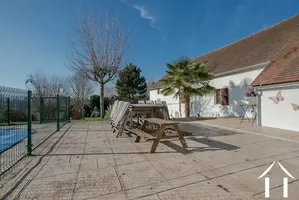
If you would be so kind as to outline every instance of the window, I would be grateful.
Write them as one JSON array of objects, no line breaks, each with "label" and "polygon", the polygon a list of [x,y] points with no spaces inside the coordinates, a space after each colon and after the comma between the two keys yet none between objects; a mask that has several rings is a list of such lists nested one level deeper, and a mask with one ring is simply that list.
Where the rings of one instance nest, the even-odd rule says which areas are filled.
[{"label": "window", "polygon": [[217,89],[216,91],[216,95],[215,99],[216,99],[215,103],[218,104],[224,105],[228,105],[228,88],[223,88],[221,89]]}]

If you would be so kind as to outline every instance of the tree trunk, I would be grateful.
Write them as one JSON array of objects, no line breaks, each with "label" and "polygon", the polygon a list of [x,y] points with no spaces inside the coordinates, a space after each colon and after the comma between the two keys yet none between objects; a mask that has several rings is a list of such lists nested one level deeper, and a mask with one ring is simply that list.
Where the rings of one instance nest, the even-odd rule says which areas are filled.
[{"label": "tree trunk", "polygon": [[181,112],[181,90],[179,87],[178,91],[179,89],[179,118],[181,118],[182,117]]},{"label": "tree trunk", "polygon": [[184,97],[185,103],[185,117],[190,117],[190,96],[185,95]]},{"label": "tree trunk", "polygon": [[104,83],[100,84],[100,113],[102,118],[104,119],[105,114],[104,109],[104,84],[102,84]]},{"label": "tree trunk", "polygon": [[85,105],[81,106],[81,111],[82,119],[86,120],[85,119],[85,113],[84,106]]}]

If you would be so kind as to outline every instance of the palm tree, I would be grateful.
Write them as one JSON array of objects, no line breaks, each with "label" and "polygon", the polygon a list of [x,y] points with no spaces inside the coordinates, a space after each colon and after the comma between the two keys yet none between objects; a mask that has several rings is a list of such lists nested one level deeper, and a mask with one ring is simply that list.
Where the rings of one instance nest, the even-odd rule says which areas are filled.
[{"label": "palm tree", "polygon": [[[214,76],[207,72],[206,67],[207,62],[200,63],[191,58],[183,57],[171,63],[168,63],[166,73],[167,71],[168,77],[160,81],[164,84],[164,88],[161,91],[162,94],[166,96],[170,95],[174,95],[175,98],[179,97],[179,99],[183,98],[185,103],[185,113],[186,117],[190,117],[190,96],[203,96],[214,92],[215,88],[209,85],[209,82]],[[180,109],[181,111],[181,104]]]}]

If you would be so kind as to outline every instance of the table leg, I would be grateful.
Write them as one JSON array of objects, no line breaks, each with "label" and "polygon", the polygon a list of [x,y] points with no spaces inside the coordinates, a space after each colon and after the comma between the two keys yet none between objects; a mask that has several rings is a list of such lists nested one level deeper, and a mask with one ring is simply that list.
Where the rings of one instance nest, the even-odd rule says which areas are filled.
[{"label": "table leg", "polygon": [[164,129],[164,125],[161,125],[159,129],[159,131],[153,143],[151,148],[150,153],[154,153],[155,152],[158,145],[160,141],[160,140],[162,137]]},{"label": "table leg", "polygon": [[173,125],[173,126],[177,133],[179,139],[183,147],[186,148],[188,147],[186,142],[183,136],[182,135],[180,130],[177,124]]},{"label": "table leg", "polygon": [[141,138],[138,134],[135,140],[135,144],[136,143],[140,142]]},{"label": "table leg", "polygon": [[144,120],[140,127],[140,130],[144,130],[146,122],[145,120]]},{"label": "table leg", "polygon": [[128,118],[129,116],[129,112],[126,112],[122,119],[121,119],[117,135],[116,137],[122,136],[122,134],[124,130],[127,123]]},{"label": "table leg", "polygon": [[[145,127],[146,121],[144,120],[140,127],[140,130],[143,130]],[[135,140],[135,144],[136,143],[140,142],[141,138],[138,134]]]}]

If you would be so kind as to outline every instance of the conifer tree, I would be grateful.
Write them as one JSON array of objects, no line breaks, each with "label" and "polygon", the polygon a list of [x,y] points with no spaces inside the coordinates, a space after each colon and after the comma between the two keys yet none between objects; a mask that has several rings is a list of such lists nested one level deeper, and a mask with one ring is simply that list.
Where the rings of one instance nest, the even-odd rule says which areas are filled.
[{"label": "conifer tree", "polygon": [[146,82],[145,78],[141,75],[141,69],[135,65],[131,63],[127,65],[126,65],[123,70],[119,73],[119,78],[116,83],[117,97],[119,100],[128,101],[132,103],[136,103],[138,100],[142,100],[146,98],[147,85]]}]

